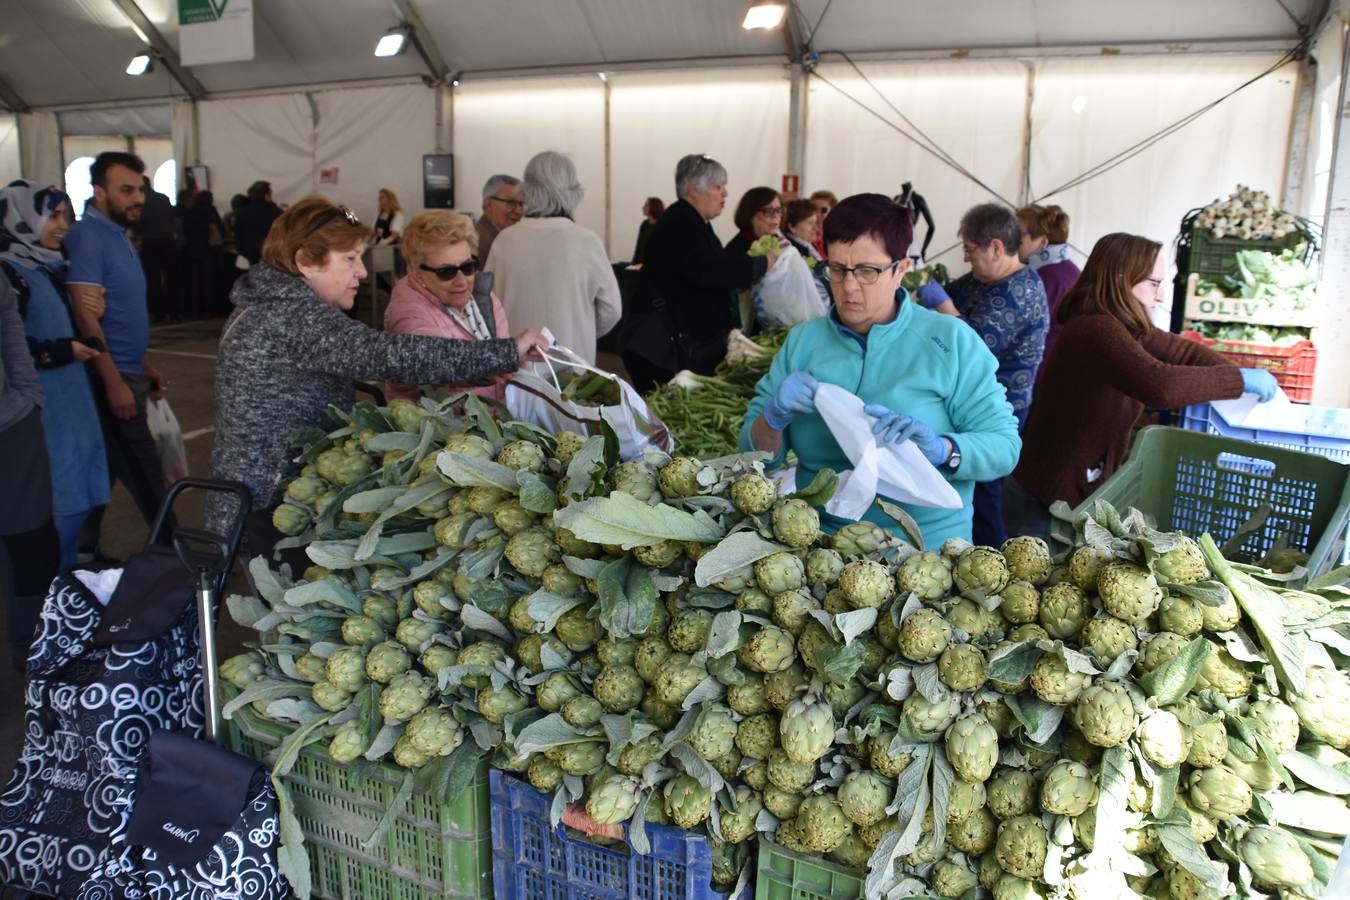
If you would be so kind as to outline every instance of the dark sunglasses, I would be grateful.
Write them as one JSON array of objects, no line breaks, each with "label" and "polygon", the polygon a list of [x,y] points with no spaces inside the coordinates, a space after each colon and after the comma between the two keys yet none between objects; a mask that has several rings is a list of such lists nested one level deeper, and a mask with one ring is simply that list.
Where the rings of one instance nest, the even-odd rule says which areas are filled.
[{"label": "dark sunglasses", "polygon": [[447,265],[434,268],[424,264],[419,265],[420,270],[434,274],[442,283],[451,281],[461,272],[466,278],[474,276],[479,267],[479,262],[472,258],[459,265]]},{"label": "dark sunglasses", "polygon": [[306,238],[318,231],[332,222],[340,216],[345,217],[348,224],[354,227],[359,227],[361,223],[359,219],[351,209],[345,206],[339,206],[323,218],[305,233]]}]

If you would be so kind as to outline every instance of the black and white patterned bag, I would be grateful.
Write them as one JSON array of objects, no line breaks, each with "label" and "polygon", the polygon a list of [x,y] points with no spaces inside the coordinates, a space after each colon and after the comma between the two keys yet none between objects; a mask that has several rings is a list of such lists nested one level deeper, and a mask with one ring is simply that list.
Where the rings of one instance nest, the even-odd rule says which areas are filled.
[{"label": "black and white patterned bag", "polygon": [[164,728],[200,735],[204,728],[196,614],[191,576],[172,552],[150,549],[130,559],[119,575],[112,571],[100,574],[117,584],[105,608],[91,590],[71,573],[59,576],[51,585],[28,661],[25,695],[25,742],[9,784],[0,798],[0,884],[62,897],[74,895],[108,855],[111,836],[124,820],[123,804],[136,779],[143,750],[153,732]]},{"label": "black and white patterned bag", "polygon": [[134,790],[122,801],[123,823],[113,836],[109,857],[90,878],[75,900],[113,900],[117,898],[146,898],[150,900],[282,900],[291,896],[289,886],[278,872],[276,859],[279,831],[276,797],[263,766],[211,744],[168,732],[157,732],[151,737]]}]

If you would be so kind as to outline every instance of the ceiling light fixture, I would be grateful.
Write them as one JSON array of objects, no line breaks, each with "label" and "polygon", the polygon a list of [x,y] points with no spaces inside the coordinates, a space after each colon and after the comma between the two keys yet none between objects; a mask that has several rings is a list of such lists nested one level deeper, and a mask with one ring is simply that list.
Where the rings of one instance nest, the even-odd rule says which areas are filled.
[{"label": "ceiling light fixture", "polygon": [[602,83],[607,83],[608,79],[608,73],[601,71],[602,72],[597,72],[597,76]]},{"label": "ceiling light fixture", "polygon": [[757,0],[748,9],[742,24],[743,29],[748,30],[760,29],[764,30],[775,29],[781,25],[787,10],[787,4],[781,0]]},{"label": "ceiling light fixture", "polygon": [[462,79],[463,73],[462,71],[456,71],[450,75],[449,82],[452,87],[456,87],[460,85]]},{"label": "ceiling light fixture", "polygon": [[151,71],[153,64],[151,56],[147,53],[140,53],[132,57],[125,70],[125,74],[134,77],[139,77]]},{"label": "ceiling light fixture", "polygon": [[381,58],[395,56],[403,52],[406,48],[410,31],[409,27],[405,25],[398,25],[390,28],[381,36],[374,50],[374,55]]}]

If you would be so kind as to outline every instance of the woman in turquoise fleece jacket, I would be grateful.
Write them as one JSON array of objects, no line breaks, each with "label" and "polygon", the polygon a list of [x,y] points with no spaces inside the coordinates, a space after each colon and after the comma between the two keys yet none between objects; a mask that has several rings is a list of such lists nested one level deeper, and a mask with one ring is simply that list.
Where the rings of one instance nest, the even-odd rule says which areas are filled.
[{"label": "woman in turquoise fleece jacket", "polygon": [[[861,398],[874,421],[873,432],[886,442],[912,441],[951,483],[964,501],[963,509],[949,510],[899,504],[915,518],[928,548],[936,548],[949,537],[971,539],[974,483],[1004,478],[1016,466],[1021,447],[1016,418],[995,375],[997,361],[977,334],[960,320],[921,308],[899,286],[911,263],[905,254],[913,233],[910,221],[890,199],[878,194],[859,194],[842,201],[826,220],[825,233],[835,306],[828,315],[793,328],[748,409],[739,440],[743,449],[770,451],[780,463],[790,448],[797,453],[797,485],[806,486],[820,469],[846,470],[852,467],[813,404],[817,383],[836,384]],[[902,535],[897,526],[874,505],[865,518]]]}]

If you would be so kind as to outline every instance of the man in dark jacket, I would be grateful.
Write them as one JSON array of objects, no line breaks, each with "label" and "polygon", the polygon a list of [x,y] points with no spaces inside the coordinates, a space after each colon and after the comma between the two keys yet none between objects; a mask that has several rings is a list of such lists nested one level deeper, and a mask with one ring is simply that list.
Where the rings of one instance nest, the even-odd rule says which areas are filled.
[{"label": "man in dark jacket", "polygon": [[281,214],[282,210],[272,199],[270,183],[266,181],[257,181],[247,190],[248,202],[239,210],[236,220],[236,241],[239,254],[245,257],[250,265],[257,264],[261,258],[262,245],[273,223]]},{"label": "man in dark jacket", "polygon": [[623,359],[638,388],[668,379],[678,367],[709,375],[726,354],[726,339],[732,325],[732,291],[747,288],[771,266],[777,254],[756,258],[726,254],[710,223],[725,209],[727,172],[720,163],[702,154],[683,156],[676,168],[676,192],[679,200],[667,208],[651,234],[641,275],[640,298],[643,319],[634,325]]}]

